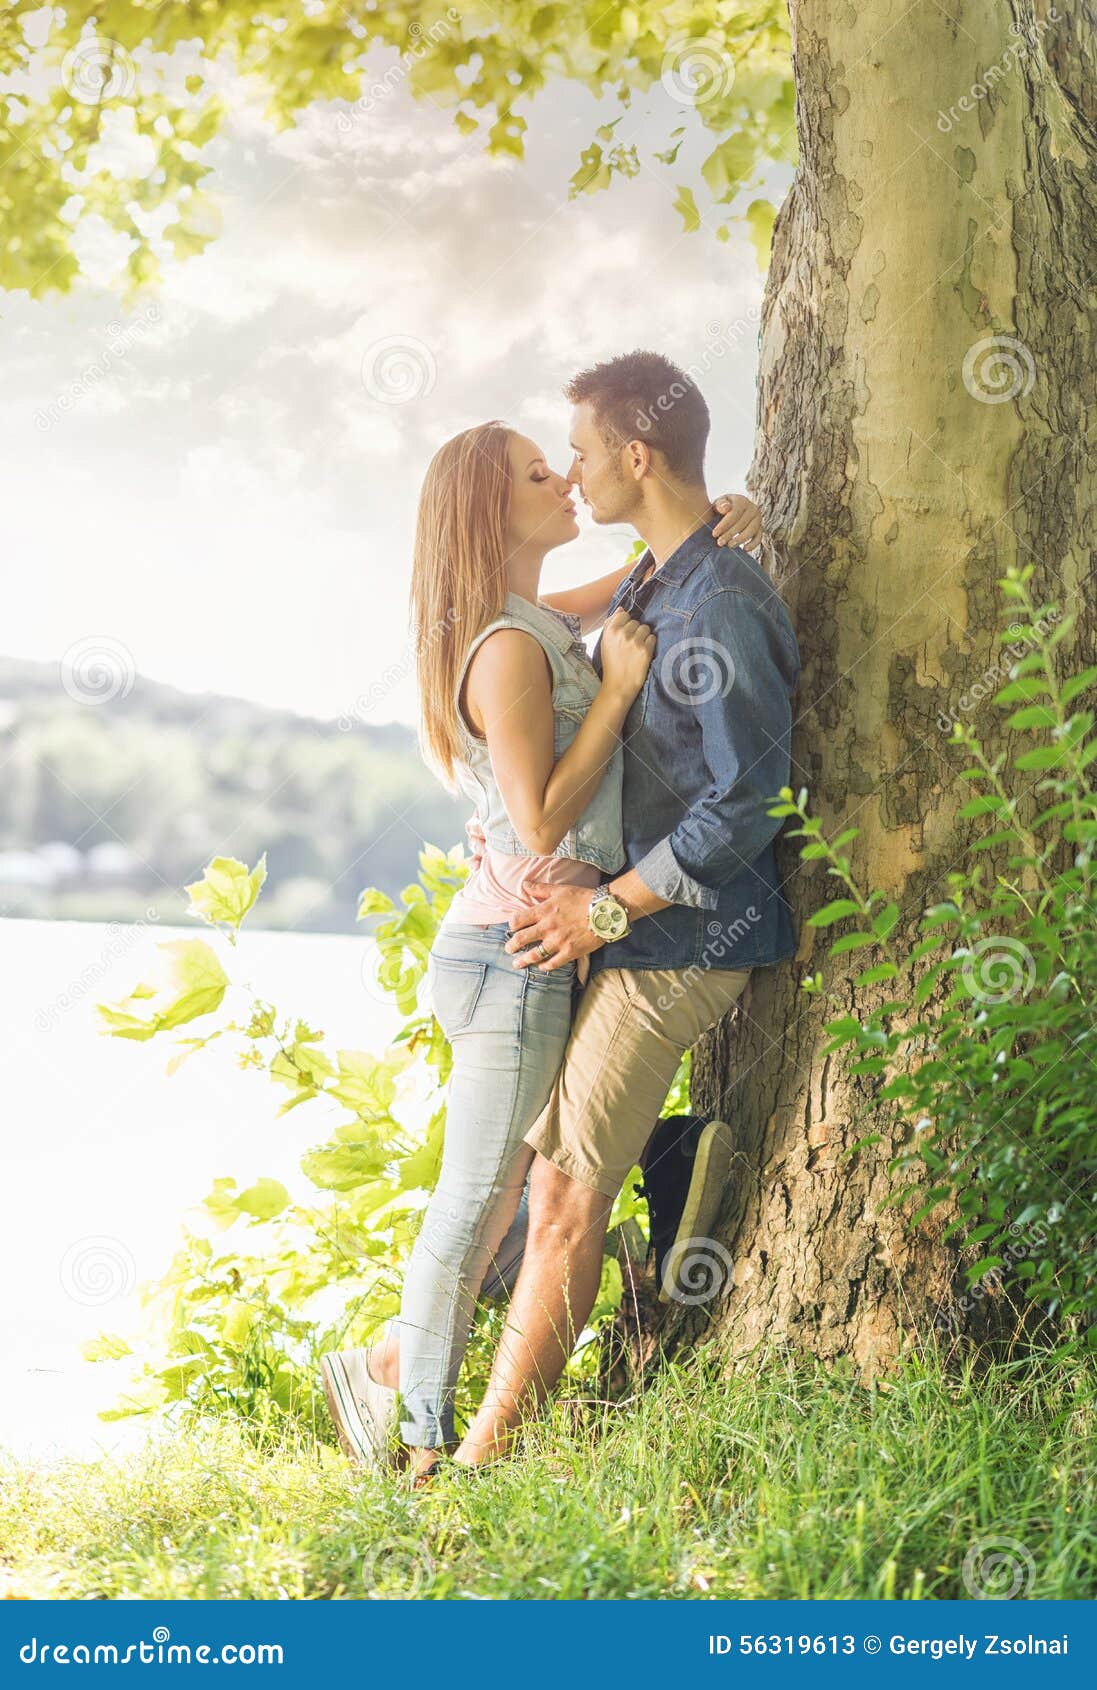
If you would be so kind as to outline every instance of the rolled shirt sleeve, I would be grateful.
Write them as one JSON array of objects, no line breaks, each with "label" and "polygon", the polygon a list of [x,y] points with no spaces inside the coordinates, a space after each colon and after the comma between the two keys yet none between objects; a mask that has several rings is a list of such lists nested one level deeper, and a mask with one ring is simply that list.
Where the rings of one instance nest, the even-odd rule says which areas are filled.
[{"label": "rolled shirt sleeve", "polygon": [[778,627],[750,595],[733,586],[711,596],[693,612],[685,637],[659,660],[659,681],[683,709],[692,709],[700,725],[703,754],[711,784],[690,806],[670,835],[659,841],[633,867],[647,887],[667,902],[714,910],[721,889],[749,867],[780,831],[781,819],[767,815],[780,789],[789,783],[792,712],[791,699],[799,672],[799,658],[788,648]]},{"label": "rolled shirt sleeve", "polygon": [[715,908],[718,901],[717,891],[704,885],[685,872],[675,856],[672,844],[672,836],[667,836],[644,855],[633,869],[650,891],[670,904],[684,904],[703,909]]}]

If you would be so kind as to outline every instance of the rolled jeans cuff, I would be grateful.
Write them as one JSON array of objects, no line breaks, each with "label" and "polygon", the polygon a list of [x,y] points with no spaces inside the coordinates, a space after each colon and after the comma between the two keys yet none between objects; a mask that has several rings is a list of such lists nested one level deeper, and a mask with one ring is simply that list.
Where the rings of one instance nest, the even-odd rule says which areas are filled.
[{"label": "rolled jeans cuff", "polygon": [[718,892],[701,884],[683,869],[674,854],[669,837],[662,840],[634,865],[634,871],[652,893],[670,903],[709,910],[717,908]]},{"label": "rolled jeans cuff", "polygon": [[452,1424],[447,1429],[437,1420],[400,1420],[399,1427],[401,1439],[407,1447],[432,1449],[443,1448],[448,1444],[456,1441]]}]

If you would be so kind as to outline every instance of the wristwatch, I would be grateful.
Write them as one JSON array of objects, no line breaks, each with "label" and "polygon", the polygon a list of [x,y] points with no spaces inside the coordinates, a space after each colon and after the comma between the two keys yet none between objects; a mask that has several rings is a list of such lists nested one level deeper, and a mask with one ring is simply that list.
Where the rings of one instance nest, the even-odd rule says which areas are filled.
[{"label": "wristwatch", "polygon": [[591,931],[601,940],[611,943],[628,935],[631,931],[628,913],[625,906],[611,891],[607,885],[602,885],[593,892],[588,911],[588,921]]}]

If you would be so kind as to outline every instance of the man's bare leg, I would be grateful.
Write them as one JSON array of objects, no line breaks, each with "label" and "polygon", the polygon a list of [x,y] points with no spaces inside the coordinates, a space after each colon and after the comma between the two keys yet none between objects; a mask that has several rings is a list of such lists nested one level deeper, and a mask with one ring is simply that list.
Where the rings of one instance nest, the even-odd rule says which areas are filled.
[{"label": "man's bare leg", "polygon": [[600,1280],[604,1238],[612,1201],[589,1186],[568,1177],[538,1153],[531,1176],[529,1229],[525,1254],[483,1402],[453,1458],[458,1464],[477,1465],[506,1454],[519,1423],[548,1396],[558,1379],[592,1310]]}]

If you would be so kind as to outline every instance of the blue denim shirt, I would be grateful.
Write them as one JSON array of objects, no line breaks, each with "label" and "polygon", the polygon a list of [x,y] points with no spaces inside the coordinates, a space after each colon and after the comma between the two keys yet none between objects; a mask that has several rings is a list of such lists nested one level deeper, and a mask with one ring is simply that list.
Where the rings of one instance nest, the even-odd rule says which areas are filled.
[{"label": "blue denim shirt", "polygon": [[[593,953],[591,967],[742,969],[779,962],[795,952],[793,922],[776,867],[774,841],[782,822],[766,814],[781,787],[790,784],[791,700],[801,671],[797,641],[787,613],[767,573],[740,548],[720,548],[711,537],[715,518],[695,530],[665,563],[644,580],[654,560],[647,551],[615,593],[610,612],[622,606],[653,629],[657,643],[648,676],[624,724],[623,820],[627,863],[670,908],[639,919],[628,936]],[[600,647],[593,658],[601,673]]]}]

